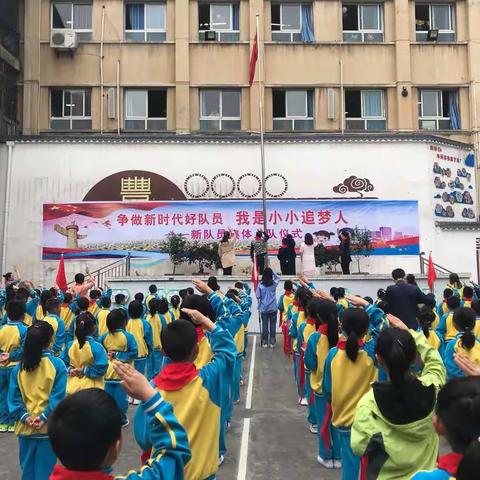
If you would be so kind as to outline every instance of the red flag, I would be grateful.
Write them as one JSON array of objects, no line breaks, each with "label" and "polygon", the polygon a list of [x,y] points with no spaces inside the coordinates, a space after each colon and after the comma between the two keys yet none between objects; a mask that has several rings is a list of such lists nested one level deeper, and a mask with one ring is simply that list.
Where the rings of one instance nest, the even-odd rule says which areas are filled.
[{"label": "red flag", "polygon": [[61,291],[65,292],[67,291],[67,282],[66,278],[63,253],[62,252],[59,262],[58,269],[56,277],[56,284]]},{"label": "red flag", "polygon": [[256,65],[258,57],[258,35],[256,32],[254,39],[253,47],[251,53],[249,67],[249,82],[250,88],[252,85],[254,80],[255,74]]},{"label": "red flag", "polygon": [[428,269],[428,274],[427,281],[431,292],[433,293],[434,289],[434,284],[437,279],[437,277],[432,257],[431,253],[429,254]]},{"label": "red flag", "polygon": [[253,263],[251,275],[251,280],[253,284],[254,290],[255,291],[256,291],[259,281],[257,266],[257,260],[255,252],[253,255]]}]

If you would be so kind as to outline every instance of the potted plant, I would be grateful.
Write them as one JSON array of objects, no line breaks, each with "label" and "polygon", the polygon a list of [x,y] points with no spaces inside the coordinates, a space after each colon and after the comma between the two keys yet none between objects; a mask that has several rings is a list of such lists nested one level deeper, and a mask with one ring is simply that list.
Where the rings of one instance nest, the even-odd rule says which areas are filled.
[{"label": "potted plant", "polygon": [[162,242],[161,247],[161,251],[168,254],[173,265],[173,275],[176,275],[176,268],[183,263],[189,262],[188,242],[184,236],[171,231],[167,234],[166,239]]},{"label": "potted plant", "polygon": [[352,232],[351,237],[351,249],[352,255],[356,257],[357,264],[358,270],[357,274],[364,273],[369,273],[367,272],[361,272],[360,265],[361,257],[369,257],[373,248],[372,236],[372,232],[365,228],[362,229],[357,226],[356,225]]},{"label": "potted plant", "polygon": [[321,242],[314,248],[315,262],[317,267],[326,266],[326,274],[336,274],[336,268],[339,263],[339,255],[337,247],[327,249]]},{"label": "potted plant", "polygon": [[189,252],[189,257],[188,261],[190,264],[197,263],[199,268],[198,274],[204,274],[206,269],[211,269],[215,267],[219,262],[218,252],[216,244],[212,243],[202,243],[195,241],[196,242],[191,242],[188,248]]}]

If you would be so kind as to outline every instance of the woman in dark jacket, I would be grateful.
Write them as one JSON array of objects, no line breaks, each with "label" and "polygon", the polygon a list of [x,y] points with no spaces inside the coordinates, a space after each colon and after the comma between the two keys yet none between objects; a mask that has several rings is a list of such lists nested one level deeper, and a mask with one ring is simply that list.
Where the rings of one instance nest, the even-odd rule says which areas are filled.
[{"label": "woman in dark jacket", "polygon": [[347,275],[350,274],[350,264],[352,260],[351,255],[350,239],[350,235],[346,231],[342,231],[339,235],[340,245],[339,247],[340,261],[343,274]]},{"label": "woman in dark jacket", "polygon": [[288,262],[286,274],[289,275],[296,275],[296,253],[295,246],[296,248],[296,243],[291,234],[286,235],[287,254]]}]

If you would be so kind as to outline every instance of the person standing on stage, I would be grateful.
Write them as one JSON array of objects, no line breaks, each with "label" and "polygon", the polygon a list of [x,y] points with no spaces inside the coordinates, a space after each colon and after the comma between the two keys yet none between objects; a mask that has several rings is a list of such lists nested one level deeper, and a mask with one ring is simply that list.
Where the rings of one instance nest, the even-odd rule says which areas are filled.
[{"label": "person standing on stage", "polygon": [[287,254],[288,260],[287,270],[286,274],[291,275],[296,275],[296,252],[295,247],[296,249],[296,243],[291,234],[286,235]]},{"label": "person standing on stage", "polygon": [[315,275],[316,269],[315,257],[314,250],[316,246],[312,234],[307,233],[300,247],[300,255],[302,263],[302,273],[304,276],[311,277]]},{"label": "person standing on stage", "polygon": [[342,231],[339,235],[340,244],[339,247],[339,254],[342,271],[343,275],[350,275],[350,264],[352,260],[351,255],[350,236],[348,232]]},{"label": "person standing on stage", "polygon": [[252,240],[250,250],[250,255],[253,262],[254,258],[254,253],[257,260],[257,267],[259,275],[263,275],[266,259],[268,252],[267,242],[270,237],[264,231],[258,230],[254,239]]},{"label": "person standing on stage", "polygon": [[232,270],[235,265],[235,247],[236,239],[235,234],[229,231],[225,231],[222,239],[218,246],[218,252],[223,270],[223,275],[232,275]]}]

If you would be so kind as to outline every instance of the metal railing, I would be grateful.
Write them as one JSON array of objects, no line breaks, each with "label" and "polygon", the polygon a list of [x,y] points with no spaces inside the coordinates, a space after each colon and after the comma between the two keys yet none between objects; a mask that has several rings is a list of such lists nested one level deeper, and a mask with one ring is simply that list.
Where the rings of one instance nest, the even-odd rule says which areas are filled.
[{"label": "metal railing", "polygon": [[[420,264],[420,274],[424,274],[428,272],[428,267],[429,261],[427,256],[426,258],[425,252],[421,252],[419,256]],[[453,272],[435,263],[433,263],[436,272],[438,273],[445,274],[449,274],[453,273]]]}]

